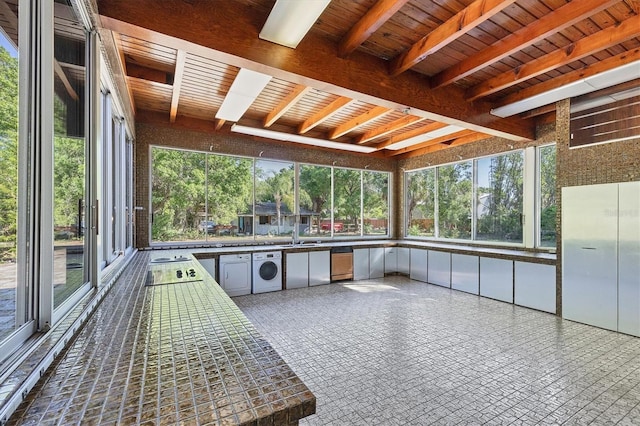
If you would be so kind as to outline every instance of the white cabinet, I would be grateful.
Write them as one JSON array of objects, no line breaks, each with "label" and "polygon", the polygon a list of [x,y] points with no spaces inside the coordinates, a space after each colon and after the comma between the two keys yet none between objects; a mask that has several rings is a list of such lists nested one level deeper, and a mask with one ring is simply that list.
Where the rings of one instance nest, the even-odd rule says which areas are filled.
[{"label": "white cabinet", "polygon": [[310,286],[328,284],[330,283],[330,251],[310,251],[308,254],[308,285]]},{"label": "white cabinet", "polygon": [[364,280],[369,279],[369,248],[359,249],[354,249],[353,254],[353,279],[357,281],[358,280]]},{"label": "white cabinet", "polygon": [[451,254],[451,288],[462,291],[475,294],[479,294],[479,257],[470,255],[456,254]]},{"label": "white cabinet", "polygon": [[385,274],[388,273],[393,273],[397,272],[397,247],[385,247],[384,250],[385,253],[384,258],[384,270]]},{"label": "white cabinet", "polygon": [[550,265],[516,261],[514,267],[514,303],[523,306],[551,313],[556,313],[556,269],[555,265]]},{"label": "white cabinet", "polygon": [[214,280],[216,279],[216,259],[214,258],[207,258],[205,259],[198,259],[199,262]]},{"label": "white cabinet", "polygon": [[422,249],[410,248],[410,279],[426,282],[428,281],[427,274],[427,265],[428,250]]},{"label": "white cabinet", "polygon": [[580,322],[612,330],[617,330],[617,311],[618,297],[617,272],[618,253],[617,249],[618,221],[617,207],[618,203],[618,184],[605,184],[562,188],[562,225],[563,317]]},{"label": "white cabinet", "polygon": [[480,295],[491,298],[511,303],[513,303],[513,261],[504,259],[484,258],[480,258]]},{"label": "white cabinet", "polygon": [[434,284],[447,287],[451,287],[451,258],[450,253],[446,252],[428,250],[428,282]]},{"label": "white cabinet", "polygon": [[286,253],[286,288],[288,289],[306,287],[309,285],[309,258],[307,252],[301,252],[297,253]]},{"label": "white cabinet", "polygon": [[385,255],[385,251],[383,247],[378,247],[374,248],[369,248],[369,275],[371,279],[384,277],[385,266],[384,259]]},{"label": "white cabinet", "polygon": [[410,275],[410,249],[405,247],[397,247],[397,272],[403,274]]},{"label": "white cabinet", "polygon": [[619,244],[618,271],[618,331],[640,337],[640,182],[619,183],[619,223],[618,240]]},{"label": "white cabinet", "polygon": [[251,254],[240,254],[236,255],[220,255],[220,285],[229,296],[233,296],[246,295],[251,293]]}]

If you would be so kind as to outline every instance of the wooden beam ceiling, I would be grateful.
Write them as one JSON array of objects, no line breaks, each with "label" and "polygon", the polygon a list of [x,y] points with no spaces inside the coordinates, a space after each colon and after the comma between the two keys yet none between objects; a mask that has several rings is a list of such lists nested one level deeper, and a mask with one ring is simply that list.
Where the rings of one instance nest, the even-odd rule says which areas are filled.
[{"label": "wooden beam ceiling", "polygon": [[472,88],[467,91],[467,100],[474,100],[496,92],[525,80],[538,76],[548,71],[570,63],[637,36],[640,25],[640,14],[622,22],[615,26],[609,27],[590,36],[581,39],[563,49],[559,49],[530,62],[522,65],[513,70],[489,79]]},{"label": "wooden beam ceiling", "polygon": [[332,101],[330,104],[310,116],[298,126],[297,132],[302,135],[329,118],[334,114],[344,107],[353,102],[351,98],[341,96]]},{"label": "wooden beam ceiling", "polygon": [[461,61],[446,70],[441,72],[430,78],[431,88],[439,88],[457,81],[477,71],[490,64],[498,61],[541,40],[597,13],[620,1],[618,0],[581,0],[579,1],[572,1],[528,25],[490,46],[480,52]]},{"label": "wooden beam ceiling", "polygon": [[346,57],[362,44],[392,16],[404,6],[408,0],[379,0],[346,34],[338,45],[338,56],[342,58]]},{"label": "wooden beam ceiling", "polygon": [[465,8],[417,42],[412,45],[407,51],[399,55],[390,62],[390,73],[393,77],[407,70],[437,51],[501,11],[508,6],[514,3],[517,0],[476,0],[472,4]]},{"label": "wooden beam ceiling", "polygon": [[304,85],[298,84],[294,88],[286,97],[282,99],[280,103],[264,118],[263,125],[265,127],[269,127],[279,118],[298,102],[298,101],[312,88]]},{"label": "wooden beam ceiling", "polygon": [[[388,75],[386,61],[356,51],[347,59],[335,59],[335,45],[325,38],[309,33],[298,47],[294,50],[258,39],[256,24],[251,21],[252,13],[243,5],[221,2],[213,9],[202,3],[195,3],[190,6],[190,14],[182,13],[183,3],[177,0],[166,0],[160,9],[150,0],[131,2],[123,0],[112,0],[99,3],[103,27],[139,38],[154,40],[175,48],[183,49],[208,58],[262,72],[293,82],[306,85],[390,109],[401,110],[410,104],[413,114],[432,120],[461,126],[473,130],[518,141],[534,138],[534,121],[516,118],[501,119],[489,114],[491,106],[488,102],[465,102],[463,90],[453,86],[433,91],[426,88],[422,77],[413,73],[405,73],[394,78]],[[151,8],[155,9],[153,15],[147,12]],[[193,20],[193,15],[204,19]]]},{"label": "wooden beam ceiling", "polygon": [[386,107],[377,106],[362,114],[336,127],[329,132],[327,136],[330,139],[334,139],[343,135],[376,119],[392,111]]},{"label": "wooden beam ceiling", "polygon": [[176,65],[174,75],[172,96],[170,114],[170,122],[175,122],[177,112],[178,104],[184,71],[185,62],[186,56],[186,52],[183,50],[178,50],[176,58]]}]

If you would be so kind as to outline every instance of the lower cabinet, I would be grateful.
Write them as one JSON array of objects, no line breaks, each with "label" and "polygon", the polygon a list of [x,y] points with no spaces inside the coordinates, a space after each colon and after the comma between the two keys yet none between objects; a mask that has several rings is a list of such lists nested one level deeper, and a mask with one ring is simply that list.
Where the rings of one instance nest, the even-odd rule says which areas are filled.
[{"label": "lower cabinet", "polygon": [[354,249],[353,254],[353,268],[354,280],[365,280],[370,278],[369,251],[368,247],[363,249]]},{"label": "lower cabinet", "polygon": [[378,278],[383,278],[385,269],[384,264],[385,251],[383,247],[378,247],[374,248],[369,248],[369,276],[371,279]]},{"label": "lower cabinet", "polygon": [[397,255],[398,247],[384,247],[384,273],[395,273],[397,270]]},{"label": "lower cabinet", "polygon": [[523,306],[551,313],[556,313],[556,270],[555,265],[538,264],[525,262],[516,261],[514,268],[515,272],[514,279],[514,303]]},{"label": "lower cabinet", "polygon": [[491,298],[511,303],[513,303],[513,260],[489,258],[480,258],[480,295]]},{"label": "lower cabinet", "polygon": [[451,254],[447,252],[428,250],[428,282],[434,284],[446,287],[451,287]]},{"label": "lower cabinet", "polygon": [[427,273],[428,257],[428,250],[422,249],[410,248],[410,279],[426,282],[428,281]]},{"label": "lower cabinet", "polygon": [[307,252],[300,252],[296,253],[286,253],[286,289],[307,287],[309,284],[309,258]]},{"label": "lower cabinet", "polygon": [[403,274],[410,275],[410,249],[405,247],[398,247],[397,250],[397,272]]},{"label": "lower cabinet", "polygon": [[479,256],[456,254],[451,254],[451,288],[457,290],[475,294],[479,294]]},{"label": "lower cabinet", "polygon": [[329,284],[331,279],[330,274],[330,251],[312,251],[308,253],[308,285],[311,286]]}]

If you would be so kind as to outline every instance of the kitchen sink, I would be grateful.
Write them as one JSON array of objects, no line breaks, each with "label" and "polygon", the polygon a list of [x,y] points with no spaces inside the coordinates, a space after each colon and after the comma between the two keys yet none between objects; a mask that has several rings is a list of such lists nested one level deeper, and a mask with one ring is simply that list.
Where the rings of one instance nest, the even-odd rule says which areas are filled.
[{"label": "kitchen sink", "polygon": [[164,263],[177,262],[188,261],[193,260],[189,257],[181,256],[176,256],[172,257],[160,257],[152,259],[150,262],[155,264],[160,263]]}]

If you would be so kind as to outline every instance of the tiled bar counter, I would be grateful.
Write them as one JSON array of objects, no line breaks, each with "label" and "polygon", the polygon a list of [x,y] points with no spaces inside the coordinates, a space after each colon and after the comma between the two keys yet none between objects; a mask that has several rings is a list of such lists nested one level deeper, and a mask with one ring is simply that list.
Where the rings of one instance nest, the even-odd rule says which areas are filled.
[{"label": "tiled bar counter", "polygon": [[[159,253],[139,252],[125,272],[66,350],[61,354],[10,419],[8,424],[146,424],[297,425],[299,419],[315,412],[315,397],[223,291],[203,270],[199,270],[202,280],[160,285],[147,285],[150,255],[158,257]],[[172,256],[176,253],[164,251],[161,256]],[[201,268],[194,260],[188,267]]]}]

